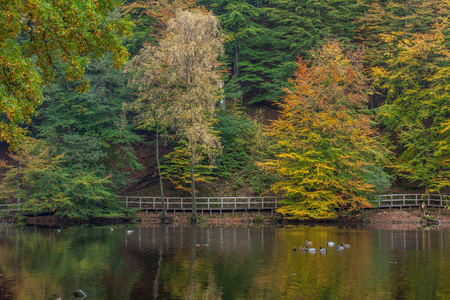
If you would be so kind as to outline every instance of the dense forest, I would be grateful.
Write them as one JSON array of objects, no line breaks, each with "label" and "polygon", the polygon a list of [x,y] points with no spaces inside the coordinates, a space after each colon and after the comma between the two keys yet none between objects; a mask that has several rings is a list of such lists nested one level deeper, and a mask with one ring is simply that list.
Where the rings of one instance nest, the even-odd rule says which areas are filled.
[{"label": "dense forest", "polygon": [[[52,212],[61,217],[87,219],[97,216],[113,216],[125,213],[113,199],[151,178],[154,196],[164,196],[175,189],[194,198],[200,193],[275,194],[283,196],[284,205],[279,211],[291,219],[330,219],[355,216],[370,205],[375,196],[397,186],[419,189],[426,193],[446,193],[450,184],[450,153],[449,40],[448,17],[450,5],[447,1],[306,0],[143,0],[119,2],[112,0],[68,1],[64,0],[22,1],[6,0],[0,11],[0,139],[12,152],[1,161],[0,201],[11,204],[20,201],[33,213]],[[207,188],[214,182],[215,189]]]}]

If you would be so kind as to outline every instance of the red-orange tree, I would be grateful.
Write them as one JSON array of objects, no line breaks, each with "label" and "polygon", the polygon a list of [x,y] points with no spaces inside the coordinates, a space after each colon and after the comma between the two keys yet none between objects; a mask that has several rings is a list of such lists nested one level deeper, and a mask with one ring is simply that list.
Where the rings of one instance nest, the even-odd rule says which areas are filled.
[{"label": "red-orange tree", "polygon": [[379,166],[386,158],[388,151],[380,142],[370,116],[364,111],[368,100],[367,93],[368,88],[367,79],[363,76],[359,52],[346,53],[336,42],[331,41],[313,54],[314,60],[309,67],[309,62],[298,60],[294,78],[291,82],[293,86],[292,90],[288,91],[281,106],[282,110],[279,118],[268,127],[266,134],[278,140],[278,153],[274,159],[264,162],[261,166],[280,175],[280,180],[271,187],[274,192],[282,192],[285,198],[284,205],[278,211],[289,217],[299,219],[313,218],[318,219],[327,219],[352,215],[371,205],[367,199],[374,190],[374,182],[386,182],[386,177]]}]

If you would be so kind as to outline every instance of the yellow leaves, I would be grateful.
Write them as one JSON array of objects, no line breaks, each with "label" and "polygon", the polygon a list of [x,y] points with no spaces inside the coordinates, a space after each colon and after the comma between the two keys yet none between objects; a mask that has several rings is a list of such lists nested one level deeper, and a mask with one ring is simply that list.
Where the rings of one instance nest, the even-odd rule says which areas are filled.
[{"label": "yellow leaves", "polygon": [[288,93],[284,100],[279,118],[267,127],[267,135],[278,139],[278,151],[276,158],[259,164],[263,168],[280,175],[281,180],[270,188],[275,192],[282,192],[287,199],[280,212],[294,218],[333,218],[345,213],[354,214],[362,207],[366,207],[368,203],[364,196],[372,192],[373,186],[365,181],[365,168],[379,162],[378,158],[371,155],[370,148],[382,153],[386,150],[375,138],[376,132],[371,123],[371,118],[363,113],[363,109],[368,100],[366,92],[368,84],[358,60],[362,53],[346,55],[336,42],[331,42],[315,53],[316,60],[309,65],[299,59],[293,83],[294,89]]}]

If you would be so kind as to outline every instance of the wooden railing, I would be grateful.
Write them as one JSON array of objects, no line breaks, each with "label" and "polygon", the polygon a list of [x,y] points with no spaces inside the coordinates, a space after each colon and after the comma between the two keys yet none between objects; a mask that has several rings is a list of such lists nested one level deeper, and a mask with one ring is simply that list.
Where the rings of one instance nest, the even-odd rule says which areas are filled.
[{"label": "wooden railing", "polygon": [[[279,200],[281,199],[277,197],[197,197],[197,210],[200,211],[260,211],[265,210],[274,211],[280,207]],[[423,202],[428,207],[440,207],[442,208],[450,206],[450,195],[434,194],[390,194],[388,195],[379,195],[377,202],[374,208],[404,208],[421,207]],[[160,211],[164,208],[160,197],[136,196],[122,196],[118,198],[118,202],[122,203],[126,208],[153,211]],[[164,197],[164,204],[167,211],[192,211],[192,197]],[[0,213],[4,213],[8,214],[21,210],[21,204],[0,204]]]},{"label": "wooden railing", "polygon": [[391,194],[387,195],[379,195],[378,204],[378,208],[399,208],[410,207],[408,208],[417,207],[421,207],[423,202],[428,207],[439,207],[443,208],[450,205],[450,195],[440,194]]},{"label": "wooden railing", "polygon": [[[276,210],[279,206],[277,197],[196,197],[196,206],[198,211],[222,211],[226,210],[233,211],[262,210]],[[163,209],[163,204],[160,197],[149,197],[129,196],[119,197],[119,202],[123,203],[126,208],[130,208],[144,210],[151,210],[155,211]],[[167,211],[192,211],[192,197],[164,197],[164,205]]]},{"label": "wooden railing", "polygon": [[0,204],[0,213],[6,213],[8,215],[13,212],[17,212],[17,211],[21,210],[21,204]]}]

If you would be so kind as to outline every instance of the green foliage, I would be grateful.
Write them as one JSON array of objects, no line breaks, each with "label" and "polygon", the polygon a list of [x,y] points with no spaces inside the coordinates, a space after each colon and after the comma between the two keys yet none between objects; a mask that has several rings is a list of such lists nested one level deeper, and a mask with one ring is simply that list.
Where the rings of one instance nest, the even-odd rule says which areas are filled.
[{"label": "green foliage", "polygon": [[[161,166],[163,178],[170,180],[174,184],[176,188],[186,191],[191,192],[191,177],[190,173],[191,163],[191,154],[189,144],[184,140],[179,140],[179,146],[175,147],[173,151],[165,156],[166,159]],[[202,150],[200,146],[196,151],[197,155],[197,162],[194,167],[194,180],[197,182],[211,183],[215,178],[211,169],[215,167],[207,163],[206,155],[202,155]]]},{"label": "green foliage", "polygon": [[111,56],[106,55],[98,60],[93,60],[86,70],[84,79],[90,81],[91,86],[89,90],[81,94],[75,91],[75,83],[67,83],[60,79],[45,90],[45,101],[39,110],[40,115],[38,121],[39,136],[46,139],[51,145],[53,150],[58,154],[65,153],[64,165],[71,172],[94,172],[102,178],[110,174],[114,175],[111,179],[117,188],[124,185],[125,181],[126,171],[139,167],[130,144],[140,141],[140,137],[132,132],[132,126],[128,123],[123,108],[123,103],[130,99],[131,90],[126,87],[126,78],[123,72],[112,67],[109,63]]},{"label": "green foliage", "polygon": [[68,218],[85,219],[102,216],[106,216],[111,213],[116,213],[121,210],[114,201],[115,196],[109,187],[110,181],[108,177],[100,177],[93,173],[79,171],[70,171],[62,166],[64,159],[63,155],[57,156],[51,154],[49,146],[42,140],[27,139],[21,143],[21,147],[17,154],[11,155],[14,165],[1,164],[5,172],[0,184],[0,198],[7,202],[22,202],[24,210],[36,214],[49,213]]},{"label": "green foliage", "polygon": [[246,115],[241,106],[229,103],[225,109],[220,110],[217,116],[218,121],[215,125],[215,130],[218,131],[223,149],[222,154],[216,160],[217,169],[215,169],[215,174],[220,178],[231,182],[233,188],[237,189],[242,187],[245,183],[249,184],[251,189],[254,194],[260,195],[266,192],[271,184],[275,179],[273,175],[263,171],[256,166],[256,162],[261,161],[271,156],[270,145],[271,141],[267,139],[263,136],[263,124],[257,119],[252,119]]},{"label": "green foliage", "polygon": [[[120,68],[126,61],[128,57],[128,52],[121,44],[121,37],[129,35],[132,24],[127,18],[120,20],[108,17],[119,4],[119,1],[111,0],[78,0],[74,1],[60,0],[25,1],[7,0],[2,2],[0,13],[0,66],[0,117],[0,141],[6,140],[12,147],[16,146],[19,138],[24,135],[24,130],[18,126],[23,123],[29,122],[37,107],[43,100],[42,90],[45,85],[52,82],[56,73],[67,81],[81,80],[86,66],[89,62],[90,57],[100,58],[106,51],[112,51],[116,68]],[[89,81],[85,80],[77,87],[77,91],[85,91],[89,86]]]},{"label": "green foliage", "polygon": [[252,157],[250,152],[252,147],[255,134],[255,124],[249,118],[244,115],[239,115],[227,110],[221,110],[217,117],[219,121],[215,124],[215,129],[219,132],[221,143],[223,147],[223,153],[217,160],[217,164],[219,167],[217,170],[218,175],[222,178],[231,178],[234,173],[238,172],[248,165]]},{"label": "green foliage", "polygon": [[338,1],[334,0],[320,1],[296,1],[274,0],[266,1],[236,0],[205,0],[199,2],[210,7],[220,19],[231,40],[226,45],[227,63],[231,68],[233,75],[237,77],[244,93],[244,98],[252,103],[279,101],[284,94],[284,88],[289,87],[288,79],[292,76],[295,69],[295,61],[298,56],[306,56],[312,48],[316,48],[333,36],[346,42],[352,39],[355,26],[352,22],[362,10],[355,10],[356,1]]}]

